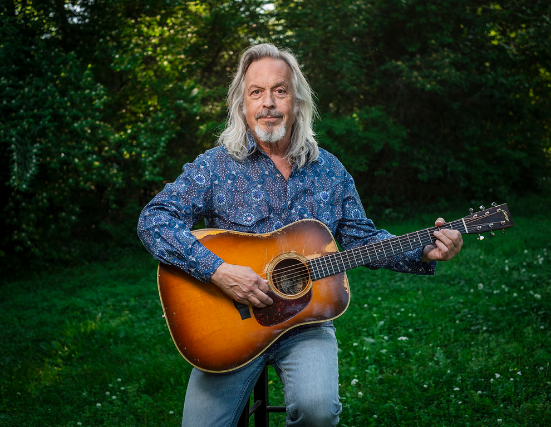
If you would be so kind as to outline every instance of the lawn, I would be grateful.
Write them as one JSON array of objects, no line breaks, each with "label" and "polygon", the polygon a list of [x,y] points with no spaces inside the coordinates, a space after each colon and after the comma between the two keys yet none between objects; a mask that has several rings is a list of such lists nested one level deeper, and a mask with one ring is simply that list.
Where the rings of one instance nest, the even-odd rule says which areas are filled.
[{"label": "lawn", "polygon": [[[474,235],[464,236],[464,251],[452,262],[439,264],[435,277],[423,277],[359,268],[348,272],[353,296],[348,310],[336,323],[340,350],[340,391],[343,407],[340,426],[551,426],[551,337],[550,333],[551,289],[551,226],[546,209],[524,209],[509,203],[516,227],[479,242]],[[108,263],[93,263],[3,284],[0,288],[0,389],[0,426],[179,426],[186,384],[190,369],[173,345],[162,314],[156,287],[155,263],[146,252],[120,254]],[[398,235],[431,226],[436,215],[427,214],[410,221],[378,223]],[[281,386],[274,372],[270,370],[272,403],[281,403]],[[282,414],[271,415],[273,426],[285,425]],[[446,218],[457,219],[464,213]]]}]

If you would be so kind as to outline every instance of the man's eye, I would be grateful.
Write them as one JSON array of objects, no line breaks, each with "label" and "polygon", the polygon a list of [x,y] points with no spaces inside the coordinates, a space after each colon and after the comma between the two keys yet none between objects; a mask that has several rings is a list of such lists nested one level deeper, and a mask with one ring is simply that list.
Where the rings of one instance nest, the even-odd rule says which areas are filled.
[{"label": "man's eye", "polygon": [[276,95],[280,97],[282,97],[286,96],[287,93],[285,89],[277,89],[276,91]]},{"label": "man's eye", "polygon": [[258,95],[260,94],[260,90],[253,90],[251,94],[254,95]]}]

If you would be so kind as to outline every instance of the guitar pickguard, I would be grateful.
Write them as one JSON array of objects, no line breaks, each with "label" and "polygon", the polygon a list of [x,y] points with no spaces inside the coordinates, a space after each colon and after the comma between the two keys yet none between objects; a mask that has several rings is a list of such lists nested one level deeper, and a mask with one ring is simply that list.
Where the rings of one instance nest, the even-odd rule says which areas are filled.
[{"label": "guitar pickguard", "polygon": [[310,302],[312,297],[312,291],[311,290],[304,295],[295,299],[285,299],[270,291],[266,294],[273,300],[273,305],[262,308],[253,308],[254,315],[259,324],[263,326],[274,326],[292,318],[302,311]]}]

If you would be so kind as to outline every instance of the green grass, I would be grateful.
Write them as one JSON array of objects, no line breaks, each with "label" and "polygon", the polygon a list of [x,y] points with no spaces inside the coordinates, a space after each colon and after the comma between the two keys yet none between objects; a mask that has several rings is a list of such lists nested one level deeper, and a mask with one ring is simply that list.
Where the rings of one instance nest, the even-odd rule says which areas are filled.
[{"label": "green grass", "polygon": [[[353,295],[349,310],[336,322],[340,351],[340,394],[344,408],[340,426],[551,426],[551,387],[550,284],[551,224],[545,215],[518,216],[516,206],[510,204],[516,226],[506,234],[478,242],[474,236],[465,236],[464,251],[452,262],[439,264],[435,277],[421,277],[360,268],[348,273]],[[109,263],[96,263],[5,284],[0,287],[0,426],[179,426],[189,367],[174,348],[164,321],[156,290],[155,263],[146,253],[137,253]],[[394,225],[381,224],[397,235],[430,226],[434,215],[425,215],[418,221]],[[281,384],[271,369],[271,404],[282,403]],[[283,414],[271,414],[272,426],[284,425]],[[459,213],[446,219],[455,219],[464,215]]]}]

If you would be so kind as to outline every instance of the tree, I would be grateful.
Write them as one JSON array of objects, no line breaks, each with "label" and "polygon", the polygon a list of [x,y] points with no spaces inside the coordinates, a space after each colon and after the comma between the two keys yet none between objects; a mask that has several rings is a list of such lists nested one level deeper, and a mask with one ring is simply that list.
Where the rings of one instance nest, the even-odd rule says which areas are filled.
[{"label": "tree", "polygon": [[510,191],[536,186],[539,179],[549,172],[549,161],[542,155],[549,150],[550,88],[549,74],[550,28],[550,7],[548,2],[477,2],[469,0],[428,2],[416,0],[400,1],[334,1],[282,1],[276,2],[277,18],[283,35],[278,41],[291,47],[300,57],[318,96],[323,120],[319,128],[321,142],[332,150],[352,154],[347,164],[360,184],[363,199],[368,204],[426,201],[441,197],[504,198]]}]

